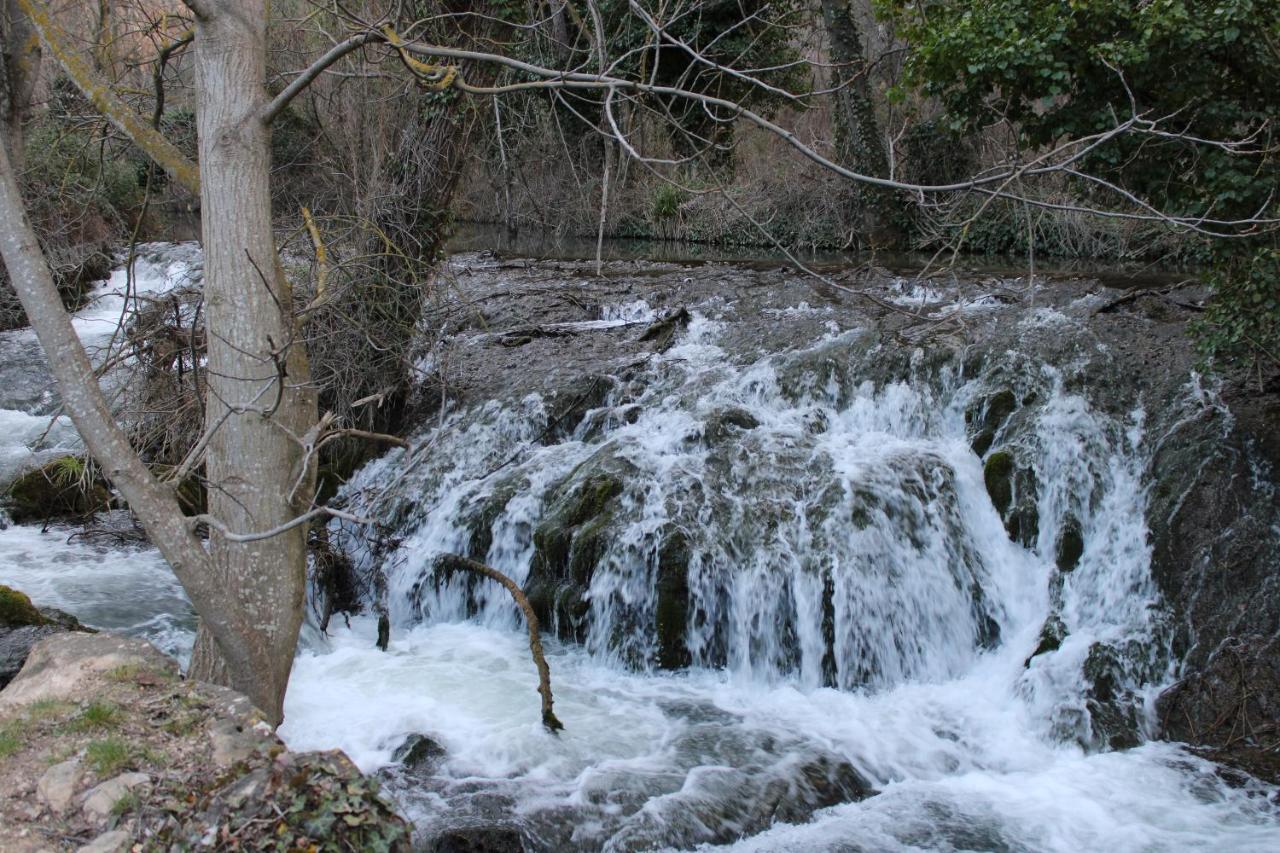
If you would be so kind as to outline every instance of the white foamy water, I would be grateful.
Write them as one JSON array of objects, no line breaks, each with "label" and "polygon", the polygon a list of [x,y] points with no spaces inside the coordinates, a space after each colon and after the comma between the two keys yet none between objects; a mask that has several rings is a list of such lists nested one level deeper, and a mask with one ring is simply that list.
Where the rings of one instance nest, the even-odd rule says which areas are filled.
[{"label": "white foamy water", "polygon": [[[0,488],[25,470],[81,449],[79,438],[69,418],[57,413],[56,396],[41,356],[35,334],[30,328],[0,332],[0,361],[5,371],[5,383],[0,383]],[[198,283],[201,272],[201,258],[198,243],[148,243],[138,245],[131,270],[122,266],[89,290],[85,305],[72,316],[73,325],[95,364],[100,364],[118,350],[120,330],[136,309],[179,287]]]},{"label": "white foamy water", "polygon": [[[1098,643],[1127,651],[1119,683],[1130,693],[1141,739],[1148,701],[1171,676],[1145,535],[1147,440],[1141,410],[1113,419],[1066,390],[1052,367],[1020,373],[1018,396],[1040,401],[1020,412],[1026,427],[995,442],[1035,468],[1038,528],[1028,548],[1011,541],[984,485],[982,462],[969,447],[965,413],[990,390],[982,379],[910,365],[909,374],[873,382],[863,377],[885,353],[866,349],[858,331],[835,334],[790,352],[737,360],[720,346],[723,323],[697,312],[679,343],[649,364],[642,383],[620,386],[565,439],[541,445],[549,416],[539,396],[454,415],[425,458],[394,451],[363,470],[350,489],[351,507],[394,522],[399,544],[356,543],[355,553],[384,565],[393,633],[388,652],[375,650],[373,617],[361,617],[304,647],[294,669],[281,734],[294,749],[343,748],[366,772],[390,767],[393,750],[411,733],[427,734],[447,749],[443,764],[417,775],[391,772],[390,792],[423,830],[472,823],[515,823],[536,850],[684,849],[725,844],[740,850],[1262,851],[1280,849],[1280,811],[1273,789],[1227,786],[1209,764],[1163,742],[1108,752],[1095,735],[1084,664]],[[65,541],[67,533],[14,526],[0,532],[0,580],[100,626],[152,637],[180,654],[190,641],[190,609],[155,552]],[[523,583],[539,580],[535,531],[591,482],[619,477],[579,604],[581,644],[545,639],[562,733],[553,737],[540,726],[536,676],[519,615],[501,589],[433,576],[434,556],[471,550],[480,517],[489,535],[482,558]],[[678,673],[660,671],[655,627],[670,569],[663,555],[679,534],[689,609],[682,642],[693,667]],[[1066,576],[1054,570],[1055,545],[1070,520],[1085,542],[1078,566]],[[1061,648],[1031,657],[1051,613],[1065,625]],[[600,323],[650,320],[647,304],[606,309]],[[850,803],[857,782],[875,794]]]}]

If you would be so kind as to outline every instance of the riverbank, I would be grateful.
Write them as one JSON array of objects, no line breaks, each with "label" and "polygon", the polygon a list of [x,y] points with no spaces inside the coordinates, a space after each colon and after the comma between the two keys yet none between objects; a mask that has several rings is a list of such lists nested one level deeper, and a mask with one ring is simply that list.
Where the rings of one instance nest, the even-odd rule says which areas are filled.
[{"label": "riverbank", "polygon": [[34,647],[21,673],[0,694],[0,847],[12,853],[58,850],[105,853],[135,849],[228,849],[407,850],[408,827],[378,795],[377,783],[363,776],[341,752],[290,753],[244,697],[227,689],[181,680],[176,663],[144,641],[107,634],[63,633],[43,640]]}]

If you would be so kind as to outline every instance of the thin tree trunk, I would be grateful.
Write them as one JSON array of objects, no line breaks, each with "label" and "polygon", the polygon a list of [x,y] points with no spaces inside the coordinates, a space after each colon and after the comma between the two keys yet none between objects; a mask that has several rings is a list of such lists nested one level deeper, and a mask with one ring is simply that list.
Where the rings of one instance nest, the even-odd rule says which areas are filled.
[{"label": "thin tree trunk", "polygon": [[0,121],[0,127],[7,132],[10,162],[17,173],[24,168],[25,152],[25,130],[35,86],[39,74],[41,51],[38,36],[29,19],[14,0],[0,0],[0,46],[5,77],[4,114]]},{"label": "thin tree trunk", "polygon": [[[271,229],[269,128],[257,115],[265,104],[267,6],[264,0],[218,0],[196,17],[195,44],[198,131],[208,364],[207,424],[220,424],[210,441],[206,460],[210,515],[234,531],[246,533],[278,527],[305,510],[314,493],[314,459],[304,456],[302,440],[318,419],[304,346],[294,324],[291,288],[279,264]],[[211,529],[209,552],[215,577],[235,594],[242,615],[255,629],[251,637],[260,687],[251,695],[271,720],[281,720],[283,699],[302,621],[305,587],[306,525],[300,525],[282,533],[252,542],[236,542]],[[198,637],[190,674],[199,679],[239,683],[243,674],[222,664],[223,646]]]},{"label": "thin tree trunk", "polygon": [[[191,533],[177,500],[176,492],[157,483],[131,448],[127,437],[116,421],[96,379],[95,372],[67,314],[25,212],[6,150],[10,141],[6,138],[0,148],[0,250],[15,290],[45,352],[64,407],[91,452],[145,526],[150,540],[159,548],[183,586],[196,610],[205,615],[207,628],[217,639],[234,670],[251,675],[255,665],[253,649],[244,639],[253,629],[233,605],[229,591],[210,573],[208,558],[199,540]],[[257,700],[250,677],[238,679],[235,686]]]},{"label": "thin tree trunk", "polygon": [[[823,18],[828,37],[831,62],[835,65],[831,83],[836,89],[834,117],[837,157],[841,163],[863,174],[882,178],[888,176],[888,154],[886,142],[880,130],[870,78],[870,64],[866,61],[861,32],[848,0],[821,0]],[[890,190],[860,185],[857,191],[857,201],[863,212],[862,230],[875,241],[878,232],[890,229],[897,211],[895,198]]]}]

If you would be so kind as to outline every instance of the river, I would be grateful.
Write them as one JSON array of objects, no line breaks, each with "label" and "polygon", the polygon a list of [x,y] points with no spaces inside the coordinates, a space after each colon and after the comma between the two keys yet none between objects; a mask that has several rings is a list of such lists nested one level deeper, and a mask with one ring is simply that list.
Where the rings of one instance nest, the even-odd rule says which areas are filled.
[{"label": "river", "polygon": [[[632,351],[638,328],[664,314],[675,291],[627,279],[629,262],[613,262],[621,274],[602,288],[565,262],[510,263],[485,254],[459,253],[449,263],[461,293],[476,295],[535,284],[592,294],[597,303],[585,318],[540,312],[541,334],[510,340],[477,358],[475,374],[505,385],[489,399],[450,406],[413,435],[414,451],[395,450],[364,467],[343,492],[349,508],[387,518],[394,535],[374,538],[353,529],[342,539],[358,563],[378,573],[392,620],[392,645],[378,652],[372,616],[338,617],[326,638],[309,625],[293,672],[281,735],[293,749],[342,748],[365,772],[382,770],[390,792],[426,838],[442,827],[498,824],[516,827],[530,850],[689,849],[728,844],[731,850],[1274,850],[1280,847],[1277,792],[1259,784],[1230,785],[1214,766],[1176,745],[1152,740],[1151,701],[1175,675],[1152,574],[1146,515],[1156,418],[1141,404],[1104,406],[1078,386],[1069,360],[1022,354],[980,368],[930,363],[927,350],[888,345],[858,313],[844,311],[776,272],[660,265],[690,309],[689,322],[664,349]],[[72,535],[73,530],[12,525],[0,531],[0,580],[90,624],[150,638],[180,659],[190,653],[192,617],[178,586],[154,550]],[[0,462],[10,471],[76,446],[74,431],[59,421],[29,331],[0,334]],[[954,308],[973,324],[996,322],[1013,340],[1059,339],[1098,304],[1098,294],[1045,291],[1036,305],[1025,282],[987,281],[981,293],[919,293],[904,284],[881,295],[902,303]],[[536,683],[518,613],[501,590],[436,574],[433,557],[448,552],[471,553],[553,599],[547,642],[557,713],[567,728],[558,737],[539,725]],[[983,467],[1002,446],[1035,469],[1035,530],[1011,537],[1008,516],[995,506]],[[1136,746],[1108,741],[1085,664],[1099,646],[1126,650],[1123,685]],[[193,246],[149,246],[135,270],[135,290],[155,294],[199,278]],[[97,290],[76,324],[90,347],[105,348],[124,310],[122,273]],[[565,418],[545,385],[510,378],[580,358],[587,377],[612,377],[589,395],[565,376],[561,396],[591,397]],[[427,374],[479,351],[501,333],[491,322],[461,328],[448,345],[425,349],[420,365]],[[446,749],[438,765],[415,773],[393,767],[392,752],[410,732],[428,734]],[[996,389],[1015,388],[1017,409],[979,456],[973,429]],[[1064,529],[1082,529],[1083,551],[1069,572],[1056,565]],[[999,289],[1023,286],[1025,303],[1014,319],[994,319]],[[1055,649],[1040,646],[1046,623],[1058,619],[1065,635]]]}]

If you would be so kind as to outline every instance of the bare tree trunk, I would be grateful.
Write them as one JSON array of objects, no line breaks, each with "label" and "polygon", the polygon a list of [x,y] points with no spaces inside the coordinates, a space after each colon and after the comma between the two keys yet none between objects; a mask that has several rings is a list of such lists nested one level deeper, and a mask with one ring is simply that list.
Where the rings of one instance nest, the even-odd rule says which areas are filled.
[{"label": "bare tree trunk", "polygon": [[95,372],[67,314],[22,205],[16,180],[5,150],[10,140],[5,139],[0,149],[0,250],[15,290],[48,358],[64,406],[88,448],[145,526],[150,540],[157,546],[184,587],[196,610],[205,617],[209,631],[216,637],[233,671],[240,674],[234,685],[259,703],[262,693],[254,688],[255,652],[247,638],[254,628],[234,606],[228,590],[211,574],[206,552],[189,528],[177,501],[176,491],[158,484],[132,449],[127,437],[116,421],[96,379]]},{"label": "bare tree trunk", "polygon": [[[886,142],[880,130],[870,78],[870,65],[866,59],[861,32],[848,0],[821,0],[823,18],[828,37],[831,63],[835,66],[831,83],[836,89],[834,119],[838,160],[844,165],[866,175],[883,178],[888,177],[888,154]],[[895,199],[890,190],[860,185],[857,190],[858,203],[863,213],[863,231],[875,241],[879,232],[892,229],[892,222],[897,212]]]},{"label": "bare tree trunk", "polygon": [[111,15],[110,0],[98,0],[98,8],[95,41],[93,49],[94,64],[97,71],[102,72],[109,72],[112,45],[114,38]]},{"label": "bare tree trunk", "polygon": [[28,118],[35,85],[38,77],[41,58],[40,43],[36,32],[25,14],[14,0],[0,0],[0,57],[4,72],[4,113],[0,125],[7,133],[10,160],[16,172],[20,172],[24,167],[25,126]]},{"label": "bare tree trunk", "polygon": [[[214,430],[206,458],[210,514],[231,530],[243,533],[275,529],[307,509],[314,492],[314,457],[304,453],[304,440],[318,418],[304,346],[294,324],[291,288],[279,264],[273,238],[270,202],[270,130],[258,115],[266,103],[266,0],[216,0],[200,4],[194,32],[205,301],[208,333],[208,385],[206,423]],[[243,617],[256,628],[250,640],[261,667],[255,699],[269,718],[281,720],[283,698],[302,620],[305,585],[306,525],[250,542],[235,542],[218,529],[211,530],[209,551],[214,573],[234,594]],[[225,648],[199,637],[190,672],[195,678],[239,684],[242,675],[220,661]]]}]

